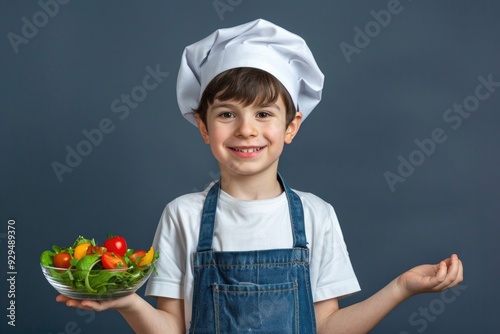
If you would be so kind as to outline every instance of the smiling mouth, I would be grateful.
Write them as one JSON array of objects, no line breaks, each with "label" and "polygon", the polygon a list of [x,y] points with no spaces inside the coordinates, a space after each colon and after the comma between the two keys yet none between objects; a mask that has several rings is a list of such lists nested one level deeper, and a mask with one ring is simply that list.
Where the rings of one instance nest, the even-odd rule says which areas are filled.
[{"label": "smiling mouth", "polygon": [[247,148],[240,148],[232,147],[231,149],[238,152],[248,153],[252,153],[257,152],[263,149],[263,147]]}]

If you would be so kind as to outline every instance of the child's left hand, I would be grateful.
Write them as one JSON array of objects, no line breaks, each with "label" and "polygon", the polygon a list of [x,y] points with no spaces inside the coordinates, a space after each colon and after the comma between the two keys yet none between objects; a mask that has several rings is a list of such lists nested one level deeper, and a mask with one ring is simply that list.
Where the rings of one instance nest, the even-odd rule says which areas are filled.
[{"label": "child's left hand", "polygon": [[421,265],[413,268],[399,276],[396,281],[398,286],[409,296],[421,293],[430,292],[438,292],[452,287],[457,285],[463,281],[463,268],[462,263],[455,253],[451,257],[446,259],[435,265]]}]

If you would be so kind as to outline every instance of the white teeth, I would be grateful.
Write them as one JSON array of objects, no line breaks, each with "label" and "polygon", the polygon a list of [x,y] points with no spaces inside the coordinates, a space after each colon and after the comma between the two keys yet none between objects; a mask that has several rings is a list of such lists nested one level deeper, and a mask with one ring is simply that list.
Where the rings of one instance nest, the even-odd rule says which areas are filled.
[{"label": "white teeth", "polygon": [[259,151],[261,148],[244,149],[242,149],[234,148],[234,150],[239,151],[245,153],[251,153]]}]

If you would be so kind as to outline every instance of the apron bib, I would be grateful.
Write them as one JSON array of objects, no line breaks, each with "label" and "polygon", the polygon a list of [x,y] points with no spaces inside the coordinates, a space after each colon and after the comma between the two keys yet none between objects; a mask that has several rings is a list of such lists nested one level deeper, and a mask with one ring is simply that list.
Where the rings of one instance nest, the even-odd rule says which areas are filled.
[{"label": "apron bib", "polygon": [[194,334],[223,333],[271,333],[309,334],[316,333],[315,315],[310,285],[309,266],[309,254],[305,233],[302,203],[299,198],[278,175],[279,180],[285,190],[288,201],[293,239],[293,248],[249,251],[215,252],[212,248],[216,210],[220,187],[219,181],[209,190],[204,205],[197,251],[193,256],[194,272],[194,287],[192,317],[189,333]]}]

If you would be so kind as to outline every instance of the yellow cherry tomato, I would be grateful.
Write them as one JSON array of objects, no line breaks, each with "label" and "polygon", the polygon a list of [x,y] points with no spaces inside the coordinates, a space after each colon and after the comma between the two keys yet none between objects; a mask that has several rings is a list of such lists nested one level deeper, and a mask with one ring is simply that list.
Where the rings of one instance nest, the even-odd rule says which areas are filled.
[{"label": "yellow cherry tomato", "polygon": [[147,265],[151,263],[154,257],[154,249],[152,245],[149,250],[140,261],[139,264],[139,266]]},{"label": "yellow cherry tomato", "polygon": [[91,244],[89,243],[82,243],[84,244],[80,244],[75,248],[74,252],[73,257],[79,260],[87,254],[87,250],[90,245],[91,247]]}]

